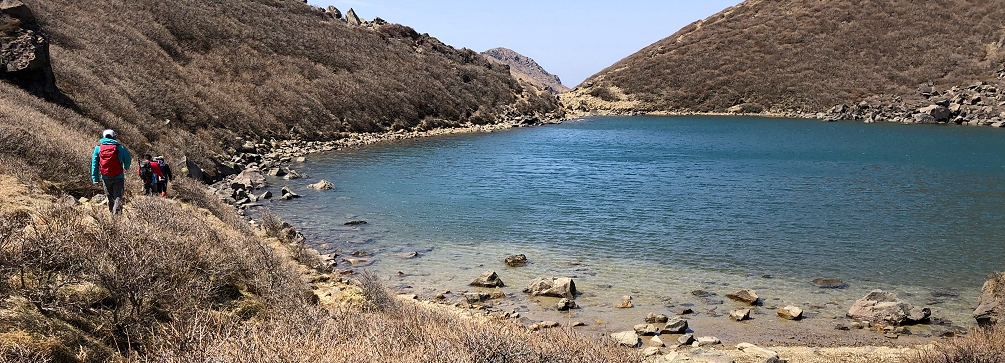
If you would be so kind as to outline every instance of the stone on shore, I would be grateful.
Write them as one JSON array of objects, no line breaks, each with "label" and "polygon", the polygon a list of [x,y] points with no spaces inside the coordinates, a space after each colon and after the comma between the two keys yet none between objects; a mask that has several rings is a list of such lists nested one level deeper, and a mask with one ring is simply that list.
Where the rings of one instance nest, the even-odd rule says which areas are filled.
[{"label": "stone on shore", "polygon": [[691,345],[695,340],[693,334],[692,334],[686,333],[688,334],[684,334],[677,339],[678,343],[683,346],[687,345]]},{"label": "stone on shore", "polygon": [[283,178],[287,180],[292,180],[299,179],[303,177],[303,175],[302,175],[296,171],[291,169]]},{"label": "stone on shore", "polygon": [[722,344],[718,338],[711,336],[704,336],[702,337],[695,338],[695,342],[691,345],[698,347],[710,345]]},{"label": "stone on shore", "polygon": [[905,301],[898,299],[896,293],[886,292],[879,290],[874,290],[862,298],[856,301],[846,315],[853,319],[891,325],[899,325],[919,322],[928,319],[931,313],[928,308],[918,309]]},{"label": "stone on shore", "polygon": [[542,321],[528,326],[528,329],[532,331],[536,331],[542,329],[546,329],[559,327],[561,325],[557,322],[553,321]]},{"label": "stone on shore", "polygon": [[677,317],[673,317],[668,320],[664,325],[663,329],[661,330],[661,334],[682,334],[686,332],[688,328],[688,321],[684,319]]},{"label": "stone on shore", "polygon": [[768,359],[777,358],[778,356],[777,352],[768,349],[762,348],[752,344],[748,343],[741,343],[736,346],[737,349],[747,353],[753,354],[760,357]]},{"label": "stone on shore", "polygon": [[973,315],[979,326],[991,326],[1005,321],[1005,305],[1002,300],[1000,295],[994,292],[999,289],[1000,279],[1005,278],[1005,274],[997,274],[985,282],[982,288],[982,293],[979,298],[978,306],[973,313]]},{"label": "stone on shore", "polygon": [[737,310],[734,310],[730,312],[730,318],[735,321],[742,321],[750,319],[750,309],[741,309]]},{"label": "stone on shore", "polygon": [[642,354],[645,357],[649,357],[657,355],[661,355],[665,353],[658,347],[651,347],[653,346],[643,349]]},{"label": "stone on shore", "polygon": [[663,323],[667,323],[668,322],[668,318],[666,315],[662,314],[649,313],[645,318],[645,322],[651,324]]},{"label": "stone on shore", "polygon": [[649,344],[650,346],[659,347],[664,347],[666,346],[662,339],[661,339],[659,335],[655,336],[654,336],[650,339]]},{"label": "stone on shore", "polygon": [[779,309],[777,313],[779,317],[790,320],[801,320],[803,311],[799,308],[791,305]]},{"label": "stone on shore", "polygon": [[757,305],[759,298],[754,290],[745,289],[737,292],[733,294],[727,294],[726,296],[731,299],[737,301],[743,302],[752,305]]},{"label": "stone on shore", "polygon": [[321,180],[315,184],[311,184],[308,186],[309,188],[321,191],[331,190],[335,189],[335,186],[330,182],[326,180]]},{"label": "stone on shore", "polygon": [[533,296],[547,296],[571,299],[575,299],[576,290],[574,281],[570,278],[539,278],[532,281],[523,291],[529,293]]},{"label": "stone on shore", "polygon": [[490,295],[486,293],[479,293],[475,292],[473,293],[465,293],[463,294],[466,300],[469,304],[474,304],[482,302],[490,299]]},{"label": "stone on shore", "polygon": [[505,264],[510,267],[516,267],[525,266],[528,262],[527,257],[523,254],[518,254],[516,255],[511,255],[506,257],[504,261]]},{"label": "stone on shore", "polygon": [[638,324],[633,327],[636,334],[640,336],[652,336],[657,335],[661,330],[652,324]]},{"label": "stone on shore", "polygon": [[267,181],[261,171],[256,168],[246,168],[233,179],[233,183],[242,185],[249,189],[258,189],[267,185]]},{"label": "stone on shore", "polygon": [[635,348],[640,345],[641,341],[638,335],[633,331],[625,331],[617,333],[613,333],[609,336],[618,344],[624,346]]},{"label": "stone on shore", "polygon": [[476,278],[469,284],[470,286],[485,287],[504,287],[505,285],[503,282],[493,270],[488,270],[481,275]]},{"label": "stone on shore", "polygon": [[284,186],[281,190],[281,199],[286,200],[288,200],[296,198],[300,198],[300,195],[292,191],[288,186]]},{"label": "stone on shore", "polygon": [[578,309],[579,307],[575,301],[571,299],[566,298],[562,298],[557,304],[557,309],[560,311],[565,311],[573,309]]}]

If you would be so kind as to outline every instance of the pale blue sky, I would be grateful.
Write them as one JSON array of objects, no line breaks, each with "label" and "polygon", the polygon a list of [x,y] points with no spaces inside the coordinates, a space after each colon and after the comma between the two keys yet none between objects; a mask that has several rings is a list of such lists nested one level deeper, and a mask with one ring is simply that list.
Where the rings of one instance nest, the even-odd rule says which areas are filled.
[{"label": "pale blue sky", "polygon": [[361,18],[368,20],[378,17],[390,22],[411,26],[420,33],[427,33],[457,48],[466,47],[480,52],[495,47],[507,47],[534,59],[550,72],[559,75],[566,86],[574,87],[590,76],[640,49],[672,34],[684,26],[696,20],[703,19],[737,3],[741,0],[644,0],[640,1],[546,0],[489,1],[471,0],[308,0],[311,5],[326,7],[332,4],[344,13],[352,7]]}]

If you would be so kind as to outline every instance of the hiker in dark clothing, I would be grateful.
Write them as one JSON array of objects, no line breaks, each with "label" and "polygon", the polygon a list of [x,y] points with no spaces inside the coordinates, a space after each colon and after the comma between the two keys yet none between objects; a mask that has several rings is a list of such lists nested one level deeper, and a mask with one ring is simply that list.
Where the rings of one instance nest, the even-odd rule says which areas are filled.
[{"label": "hiker in dark clothing", "polygon": [[149,196],[159,195],[160,191],[158,187],[159,178],[163,177],[157,163],[152,160],[152,155],[146,154],[139,164],[138,173],[144,184],[143,189],[143,193]]},{"label": "hiker in dark clothing", "polygon": [[161,195],[162,196],[166,196],[166,193],[168,181],[172,180],[173,178],[170,167],[165,161],[163,156],[158,156],[153,159],[159,167],[161,173],[163,177],[159,181],[159,185],[158,185]]},{"label": "hiker in dark clothing", "polygon": [[103,131],[102,137],[92,156],[91,174],[93,183],[102,182],[110,213],[119,214],[122,209],[124,185],[124,171],[130,168],[132,159],[127,149],[116,141],[117,134],[112,130],[108,129]]}]

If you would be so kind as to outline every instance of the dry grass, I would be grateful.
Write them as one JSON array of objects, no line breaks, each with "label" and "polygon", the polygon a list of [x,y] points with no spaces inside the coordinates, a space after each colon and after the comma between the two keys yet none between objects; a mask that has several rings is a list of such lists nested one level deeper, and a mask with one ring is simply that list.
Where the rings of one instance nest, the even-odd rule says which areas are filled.
[{"label": "dry grass", "polygon": [[987,328],[978,328],[964,336],[955,338],[948,342],[938,344],[932,349],[923,351],[917,355],[906,359],[906,363],[994,363],[1005,362],[1005,330],[1000,325]]},{"label": "dry grass", "polygon": [[779,1],[750,0],[694,23],[624,59],[585,81],[584,86],[601,90],[596,97],[604,96],[602,87],[615,85],[643,104],[641,111],[680,111],[723,112],[729,107],[744,103],[758,103],[774,111],[797,110],[811,112],[824,111],[836,104],[857,102],[871,95],[884,94],[918,98],[918,87],[932,80],[939,89],[992,79],[1004,60],[1005,31],[999,19],[1005,16],[1005,8],[994,2],[965,0],[925,1],[898,0],[894,1],[858,0],[822,1],[789,0]]}]

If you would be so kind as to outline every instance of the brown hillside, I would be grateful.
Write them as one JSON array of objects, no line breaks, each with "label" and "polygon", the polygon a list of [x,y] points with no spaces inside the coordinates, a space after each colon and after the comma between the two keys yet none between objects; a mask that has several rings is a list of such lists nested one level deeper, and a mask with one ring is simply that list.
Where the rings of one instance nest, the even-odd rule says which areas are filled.
[{"label": "brown hillside", "polygon": [[939,89],[970,85],[976,81],[993,79],[1005,59],[1003,22],[1005,3],[998,1],[977,1],[841,0],[837,1],[791,0],[773,1],[749,0],[703,20],[692,23],[671,36],[647,47],[586,80],[577,92],[637,111],[677,111],[722,112],[733,106],[747,103],[756,104],[773,111],[820,112],[838,104],[856,102],[875,94],[918,98],[918,87],[931,82]]},{"label": "brown hillside", "polygon": [[[503,68],[466,49],[456,50],[425,34],[421,35],[406,26],[385,23],[355,27],[299,0],[142,0],[132,1],[104,0],[25,0],[52,41],[50,51],[57,85],[88,122],[76,122],[73,127],[96,140],[102,128],[115,128],[125,144],[138,152],[152,151],[178,161],[185,154],[211,170],[210,156],[226,154],[229,147],[242,144],[236,136],[254,140],[295,138],[319,140],[339,138],[342,132],[369,132],[497,122],[496,114],[544,114],[555,109],[554,97],[538,98],[536,92],[529,92]],[[87,174],[82,165],[79,175]]]},{"label": "brown hillside", "polygon": [[569,88],[563,85],[559,77],[548,72],[533,59],[506,48],[494,48],[481,53],[489,59],[496,61],[509,66],[512,74],[520,79],[525,80],[533,84],[539,88],[546,89],[556,94],[569,91]]}]

